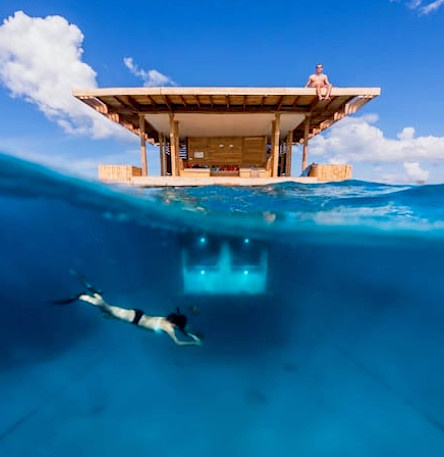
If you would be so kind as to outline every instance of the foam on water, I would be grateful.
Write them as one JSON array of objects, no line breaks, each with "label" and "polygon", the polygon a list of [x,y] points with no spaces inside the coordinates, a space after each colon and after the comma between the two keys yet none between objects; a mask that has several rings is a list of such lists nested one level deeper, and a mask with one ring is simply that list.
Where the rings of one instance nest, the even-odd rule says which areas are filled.
[{"label": "foam on water", "polygon": [[[443,278],[444,237],[443,186],[408,187],[359,182],[316,185],[284,184],[260,188],[120,189],[59,175],[47,169],[0,155],[0,386],[3,400],[0,410],[0,455],[75,456],[119,455],[216,456],[333,456],[416,455],[442,456],[444,449],[444,412],[442,347],[444,342]],[[241,237],[260,242],[268,257],[267,292],[260,295],[185,295],[181,265],[184,240],[203,235],[222,241]],[[47,302],[79,292],[79,285],[69,273],[70,267],[80,271],[105,292],[106,300],[126,307],[141,308],[154,315],[165,315],[178,306],[189,312],[191,327],[206,334],[202,348],[177,348],[166,336],[147,333],[101,316],[95,310],[82,303],[60,308]]]}]

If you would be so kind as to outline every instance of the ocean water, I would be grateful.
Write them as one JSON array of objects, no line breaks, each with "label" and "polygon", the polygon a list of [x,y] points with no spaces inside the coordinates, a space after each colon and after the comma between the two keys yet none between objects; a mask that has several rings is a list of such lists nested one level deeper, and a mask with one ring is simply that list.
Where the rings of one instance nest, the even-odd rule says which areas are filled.
[{"label": "ocean water", "polygon": [[[114,188],[59,175],[44,168],[0,155],[0,456],[135,456],[201,457],[206,456],[429,456],[444,456],[444,186],[402,187],[354,181],[321,185],[280,185],[257,188],[217,188],[138,190]],[[205,335],[203,347],[177,347],[169,338],[103,317],[96,309],[81,302],[61,307],[50,302],[79,292],[80,285],[69,269],[76,269],[102,290],[108,302],[130,308],[140,308],[151,315],[165,315],[179,307],[189,314],[190,328]],[[238,276],[217,275],[217,258],[220,246],[228,246]],[[264,293],[227,293],[234,284],[248,284],[257,272]],[[185,293],[185,270],[191,271],[192,293]],[[258,266],[259,252],[267,265]]]}]

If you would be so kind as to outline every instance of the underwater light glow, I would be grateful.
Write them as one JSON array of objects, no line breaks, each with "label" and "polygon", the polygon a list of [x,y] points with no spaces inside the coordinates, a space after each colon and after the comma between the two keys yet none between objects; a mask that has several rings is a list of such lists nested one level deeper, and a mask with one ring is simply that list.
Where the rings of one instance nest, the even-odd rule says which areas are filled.
[{"label": "underwater light glow", "polygon": [[244,241],[245,244],[249,244],[250,242],[249,238],[245,238]]},{"label": "underwater light glow", "polygon": [[205,244],[207,240],[206,239],[205,237],[201,237],[199,240],[200,244]]},{"label": "underwater light glow", "polygon": [[200,273],[202,275],[206,274],[205,273],[205,270],[201,270]]},{"label": "underwater light glow", "polygon": [[249,273],[249,271],[248,270],[244,270],[244,275],[248,275]]}]

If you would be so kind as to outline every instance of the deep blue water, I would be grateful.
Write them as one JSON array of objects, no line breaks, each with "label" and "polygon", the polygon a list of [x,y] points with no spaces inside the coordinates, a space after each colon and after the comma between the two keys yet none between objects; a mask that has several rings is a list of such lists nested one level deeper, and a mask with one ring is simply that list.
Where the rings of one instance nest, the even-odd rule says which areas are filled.
[{"label": "deep blue water", "polygon": [[[402,187],[359,182],[319,185],[277,185],[258,189],[228,188],[168,189],[145,191],[117,189],[66,177],[30,164],[0,155],[0,455],[9,457],[34,456],[162,456],[175,457],[232,456],[444,456],[444,304],[444,186]],[[267,253],[266,294],[183,294],[182,253],[203,236],[214,244],[251,240],[250,247]],[[48,302],[80,291],[78,281],[68,271],[77,268],[103,291],[108,302],[130,308],[141,308],[152,315],[165,315],[179,306],[190,313],[191,328],[205,333],[204,347],[177,347],[164,335],[152,334],[104,317],[83,302],[60,308]]]}]

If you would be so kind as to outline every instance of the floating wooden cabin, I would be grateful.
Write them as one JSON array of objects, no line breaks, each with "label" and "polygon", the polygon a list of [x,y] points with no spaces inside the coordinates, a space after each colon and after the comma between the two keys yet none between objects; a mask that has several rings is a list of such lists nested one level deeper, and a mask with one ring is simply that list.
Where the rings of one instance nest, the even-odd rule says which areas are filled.
[{"label": "floating wooden cabin", "polygon": [[[312,182],[351,179],[351,165],[323,165],[307,169],[309,162],[309,140],[345,117],[355,113],[368,102],[380,94],[380,88],[333,88],[331,100],[319,100],[313,88],[215,88],[152,87],[148,88],[117,88],[74,91],[74,96],[114,122],[118,123],[140,137],[141,143],[141,167],[108,164],[99,166],[99,180],[121,182],[142,186],[181,186],[214,184],[241,185],[256,185],[287,181]],[[159,146],[160,176],[149,176],[146,149],[146,142]],[[308,176],[292,177],[292,147],[296,144],[303,145],[302,152],[301,169]]]}]

